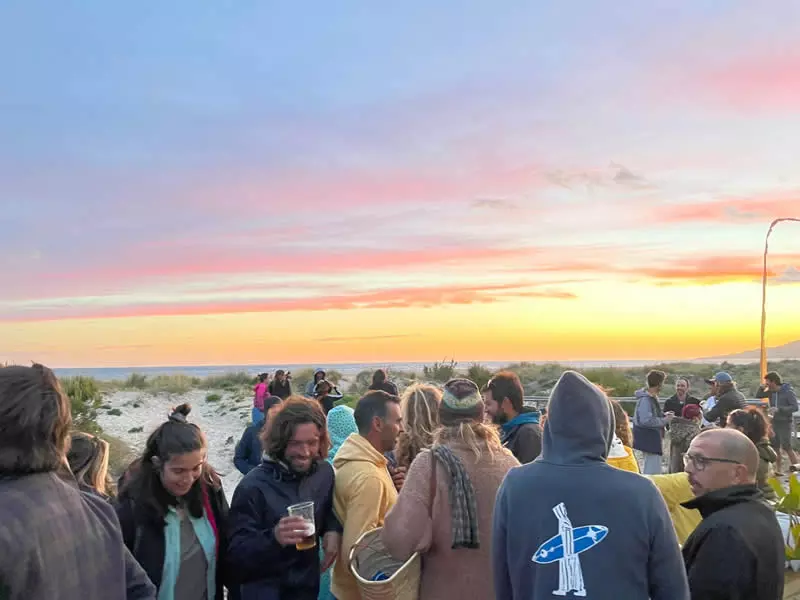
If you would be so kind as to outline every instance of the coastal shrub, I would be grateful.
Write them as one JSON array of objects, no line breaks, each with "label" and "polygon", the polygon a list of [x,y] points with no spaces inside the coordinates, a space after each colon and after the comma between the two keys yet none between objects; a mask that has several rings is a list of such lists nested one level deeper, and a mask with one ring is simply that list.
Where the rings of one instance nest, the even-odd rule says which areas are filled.
[{"label": "coastal shrub", "polygon": [[425,365],[423,368],[423,374],[425,379],[441,383],[444,383],[453,378],[456,374],[458,363],[452,359],[448,362],[443,361],[433,363],[433,365]]},{"label": "coastal shrub", "polygon": [[197,378],[193,378],[183,374],[173,374],[171,375],[157,375],[150,380],[149,389],[155,392],[163,392],[173,394],[185,394],[195,387],[200,380]]},{"label": "coastal shrub", "polygon": [[122,416],[122,412],[119,408],[115,408],[110,410],[107,413],[107,415],[112,416]]},{"label": "coastal shrub", "polygon": [[222,397],[220,394],[216,393],[211,393],[206,396],[206,401],[209,402],[218,402],[220,401]]},{"label": "coastal shrub", "polygon": [[479,389],[484,387],[490,380],[493,374],[491,370],[484,366],[478,363],[473,363],[469,368],[467,372],[467,378],[474,382],[478,387]]},{"label": "coastal shrub", "polygon": [[611,367],[601,367],[603,368],[587,369],[583,371],[584,376],[595,384],[599,385],[605,389],[609,396],[626,397],[632,396],[641,385],[622,371]]},{"label": "coastal shrub", "polygon": [[71,410],[74,428],[87,433],[98,434],[101,430],[96,421],[98,408],[103,404],[97,382],[94,378],[83,376],[61,378],[60,382],[64,391],[70,399]]},{"label": "coastal shrub", "polygon": [[216,375],[211,375],[203,379],[200,385],[205,389],[216,389],[231,390],[243,387],[249,387],[255,384],[256,378],[248,373],[243,371],[236,372],[224,373]]},{"label": "coastal shrub", "polygon": [[148,387],[148,379],[146,375],[137,373],[132,373],[125,381],[122,386],[127,389],[136,389],[143,390]]},{"label": "coastal shrub", "polygon": [[345,394],[342,398],[335,403],[335,406],[345,405],[351,408],[355,409],[357,403],[361,395],[351,394]]}]

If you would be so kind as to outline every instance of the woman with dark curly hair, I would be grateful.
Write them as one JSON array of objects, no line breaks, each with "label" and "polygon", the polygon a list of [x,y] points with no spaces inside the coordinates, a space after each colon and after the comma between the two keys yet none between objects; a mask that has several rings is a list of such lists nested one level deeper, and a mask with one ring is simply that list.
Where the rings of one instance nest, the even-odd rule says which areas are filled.
[{"label": "woman with dark curly hair", "polygon": [[777,501],[777,494],[767,482],[774,474],[774,465],[777,460],[777,454],[769,442],[770,430],[769,423],[760,408],[753,406],[749,406],[743,409],[734,410],[728,416],[726,425],[742,432],[755,444],[759,454],[759,464],[756,479],[757,484],[764,494],[765,498],[770,501]]},{"label": "woman with dark curly hair", "polygon": [[[265,451],[262,463],[247,474],[235,490],[230,510],[230,536],[228,558],[236,579],[241,585],[242,600],[280,599],[317,600],[321,573],[332,565],[338,553],[341,528],[333,512],[334,470],[326,460],[330,446],[325,415],[319,401],[292,395],[287,400],[271,409],[260,437]],[[290,515],[289,507],[312,502],[313,524],[300,516]],[[322,562],[316,547],[320,540],[325,554]]]}]

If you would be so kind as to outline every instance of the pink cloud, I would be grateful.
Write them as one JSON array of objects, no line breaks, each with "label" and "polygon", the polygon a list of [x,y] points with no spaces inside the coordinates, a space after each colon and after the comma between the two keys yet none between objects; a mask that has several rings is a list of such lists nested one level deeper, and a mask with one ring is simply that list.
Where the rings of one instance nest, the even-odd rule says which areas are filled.
[{"label": "pink cloud", "polygon": [[69,306],[0,315],[0,321],[20,322],[91,318],[108,318],[266,312],[274,312],[400,308],[425,308],[450,304],[460,305],[493,303],[512,298],[544,298],[567,300],[576,298],[575,294],[559,290],[541,289],[532,291],[530,284],[504,284],[489,286],[450,286],[388,289],[366,292],[316,297],[288,298],[261,300],[186,303],[182,302],[127,306],[95,307]]},{"label": "pink cloud", "polygon": [[653,212],[656,219],[663,223],[680,223],[701,222],[718,223],[722,221],[732,222],[739,221],[760,221],[769,220],[782,216],[791,216],[797,213],[800,203],[800,191],[787,191],[765,194],[758,197],[746,198],[731,197],[716,201],[664,206],[656,208]]}]

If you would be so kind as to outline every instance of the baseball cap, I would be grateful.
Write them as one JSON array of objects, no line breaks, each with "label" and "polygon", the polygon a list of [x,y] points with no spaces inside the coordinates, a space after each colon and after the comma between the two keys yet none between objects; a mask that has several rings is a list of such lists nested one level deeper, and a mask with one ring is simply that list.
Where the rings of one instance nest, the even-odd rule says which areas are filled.
[{"label": "baseball cap", "polygon": [[722,371],[715,374],[713,377],[704,381],[709,384],[718,383],[729,383],[733,382],[733,377],[727,372]]}]

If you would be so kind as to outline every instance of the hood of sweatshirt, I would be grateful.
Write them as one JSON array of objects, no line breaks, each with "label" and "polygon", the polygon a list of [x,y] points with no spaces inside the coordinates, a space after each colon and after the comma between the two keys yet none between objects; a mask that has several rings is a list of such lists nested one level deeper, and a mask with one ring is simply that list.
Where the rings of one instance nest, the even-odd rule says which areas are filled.
[{"label": "hood of sweatshirt", "polygon": [[542,457],[545,461],[560,464],[581,464],[605,461],[610,451],[615,427],[612,409],[605,395],[582,375],[573,371],[565,371],[552,391],[548,405],[548,416],[544,427]]},{"label": "hood of sweatshirt", "polygon": [[357,433],[353,433],[343,442],[335,456],[333,462],[334,469],[340,469],[349,463],[365,463],[364,466],[370,465],[385,468],[387,467],[388,462],[385,456],[374,448],[367,439]]}]

